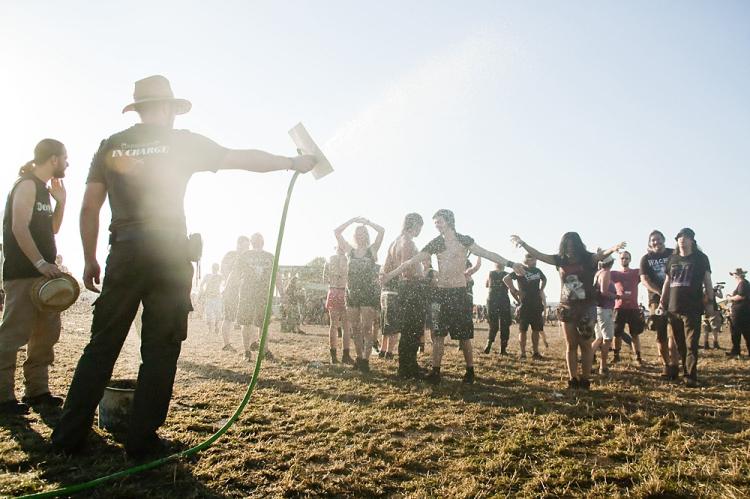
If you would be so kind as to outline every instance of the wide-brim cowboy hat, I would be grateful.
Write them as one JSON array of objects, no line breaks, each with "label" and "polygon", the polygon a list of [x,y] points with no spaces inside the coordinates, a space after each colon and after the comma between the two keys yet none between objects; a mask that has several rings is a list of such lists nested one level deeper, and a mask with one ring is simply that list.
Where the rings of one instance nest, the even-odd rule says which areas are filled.
[{"label": "wide-brim cowboy hat", "polygon": [[741,268],[736,268],[734,272],[730,272],[730,275],[733,276],[737,276],[744,277],[747,275],[747,271]]},{"label": "wide-brim cowboy hat", "polygon": [[191,102],[185,99],[175,98],[171,88],[170,83],[167,78],[161,75],[153,75],[135,82],[133,95],[134,101],[123,108],[122,113],[136,110],[139,104],[155,102],[164,102],[168,101],[174,103],[175,114],[184,114],[190,111],[192,106]]},{"label": "wide-brim cowboy hat", "polygon": [[54,278],[42,277],[33,282],[30,292],[30,297],[32,302],[39,310],[47,312],[60,312],[65,310],[75,303],[80,293],[80,286],[73,276],[63,273],[61,277]]}]

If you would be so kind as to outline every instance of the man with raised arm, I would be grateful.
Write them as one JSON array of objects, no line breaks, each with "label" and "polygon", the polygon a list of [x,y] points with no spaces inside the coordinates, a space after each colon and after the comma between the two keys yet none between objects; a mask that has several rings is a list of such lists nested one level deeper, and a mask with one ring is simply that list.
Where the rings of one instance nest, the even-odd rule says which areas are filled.
[{"label": "man with raised arm", "polygon": [[86,288],[98,293],[101,270],[96,254],[101,207],[107,197],[111,208],[110,249],[101,293],[95,304],[90,341],[78,363],[59,422],[52,435],[53,446],[65,452],[78,452],[85,443],[94,415],[139,305],[143,304],[141,347],[142,357],[125,449],[130,457],[140,459],[163,446],[156,432],[166,419],[182,342],[186,339],[188,314],[192,309],[190,294],[193,271],[191,251],[187,240],[184,198],[188,182],[195,172],[231,169],[264,172],[293,169],[303,173],[311,170],[316,162],[313,156],[284,157],[257,150],[234,150],[226,148],[201,135],[173,128],[175,117],[190,110],[191,102],[174,97],[168,79],[157,74],[135,82],[134,102],[124,107],[123,112],[137,111],[141,122],[102,141],[90,168],[80,216],[80,226],[85,262],[83,281]]},{"label": "man with raised arm", "polygon": [[459,340],[466,363],[466,372],[463,379],[464,383],[473,383],[475,379],[472,348],[473,328],[470,311],[471,307],[466,289],[466,260],[469,253],[476,255],[511,268],[520,275],[523,271],[523,265],[514,263],[477,245],[471,237],[457,233],[455,227],[455,217],[452,211],[443,208],[434,214],[433,220],[440,235],[427,244],[420,252],[391,271],[383,275],[383,281],[386,282],[399,275],[405,270],[426,260],[433,254],[437,256],[438,270],[436,300],[440,306],[435,327],[435,340],[432,353],[433,369],[426,380],[437,385],[441,380],[441,367],[445,336],[450,335],[452,339]]}]

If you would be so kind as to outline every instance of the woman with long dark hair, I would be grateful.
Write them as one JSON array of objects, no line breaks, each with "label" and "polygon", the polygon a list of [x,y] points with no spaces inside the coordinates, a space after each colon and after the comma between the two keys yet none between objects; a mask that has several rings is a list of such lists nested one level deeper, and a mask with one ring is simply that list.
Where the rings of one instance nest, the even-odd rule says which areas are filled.
[{"label": "woman with long dark hair", "polygon": [[[594,288],[594,277],[597,271],[598,262],[625,247],[624,241],[606,250],[599,250],[595,253],[589,252],[577,232],[567,232],[562,237],[557,254],[552,255],[542,253],[529,245],[516,235],[511,237],[512,242],[525,250],[540,261],[556,266],[561,277],[560,317],[565,334],[567,347],[566,363],[569,375],[568,388],[589,390],[590,386],[589,379],[593,357],[592,346],[597,315]],[[582,362],[580,378],[578,374],[578,348],[581,352]]]}]

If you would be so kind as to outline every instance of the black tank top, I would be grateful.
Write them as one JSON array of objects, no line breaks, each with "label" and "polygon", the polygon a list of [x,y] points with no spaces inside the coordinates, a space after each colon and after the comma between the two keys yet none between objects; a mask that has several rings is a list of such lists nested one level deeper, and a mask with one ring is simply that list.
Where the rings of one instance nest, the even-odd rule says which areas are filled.
[{"label": "black tank top", "polygon": [[20,183],[30,179],[35,183],[36,195],[29,227],[32,238],[44,259],[53,264],[57,253],[52,224],[53,212],[49,193],[45,184],[31,172],[22,176],[16,181],[7,198],[3,223],[3,236],[5,260],[3,266],[3,276],[4,280],[39,277],[41,274],[20,248],[12,230],[13,220],[13,214],[12,210],[15,191]]}]

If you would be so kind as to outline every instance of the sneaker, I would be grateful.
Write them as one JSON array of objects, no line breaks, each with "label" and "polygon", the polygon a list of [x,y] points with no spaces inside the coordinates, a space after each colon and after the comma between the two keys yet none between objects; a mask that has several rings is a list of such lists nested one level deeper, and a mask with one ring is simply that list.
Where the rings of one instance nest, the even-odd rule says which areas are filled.
[{"label": "sneaker", "polygon": [[467,370],[462,380],[463,383],[468,384],[473,384],[475,381],[475,375],[473,369],[471,370]]},{"label": "sneaker", "polygon": [[535,360],[544,360],[544,358],[541,354],[537,352],[532,355],[532,359]]},{"label": "sneaker", "polygon": [[579,381],[577,378],[573,378],[568,380],[568,389],[578,389],[579,387]]},{"label": "sneaker", "polygon": [[236,350],[231,344],[227,344],[223,346],[222,351],[236,352]]},{"label": "sneaker", "polygon": [[355,360],[351,357],[348,350],[344,350],[341,361],[342,363],[350,365],[354,365],[355,364]]},{"label": "sneaker", "polygon": [[586,391],[590,390],[590,380],[586,379],[581,379],[579,382],[579,388]]},{"label": "sneaker", "polygon": [[440,384],[441,380],[441,376],[440,372],[434,369],[425,377],[425,381],[431,384],[435,385]]},{"label": "sneaker", "polygon": [[21,401],[28,406],[34,407],[35,406],[60,407],[64,404],[64,399],[61,397],[53,396],[50,392],[45,392],[45,393],[31,397],[24,396]]},{"label": "sneaker", "polygon": [[24,415],[29,413],[29,406],[24,403],[18,402],[15,398],[7,401],[0,403],[0,414],[9,415]]},{"label": "sneaker", "polygon": [[374,340],[372,347],[372,351],[373,353],[378,354],[380,350],[380,345],[378,341],[376,340]]}]

